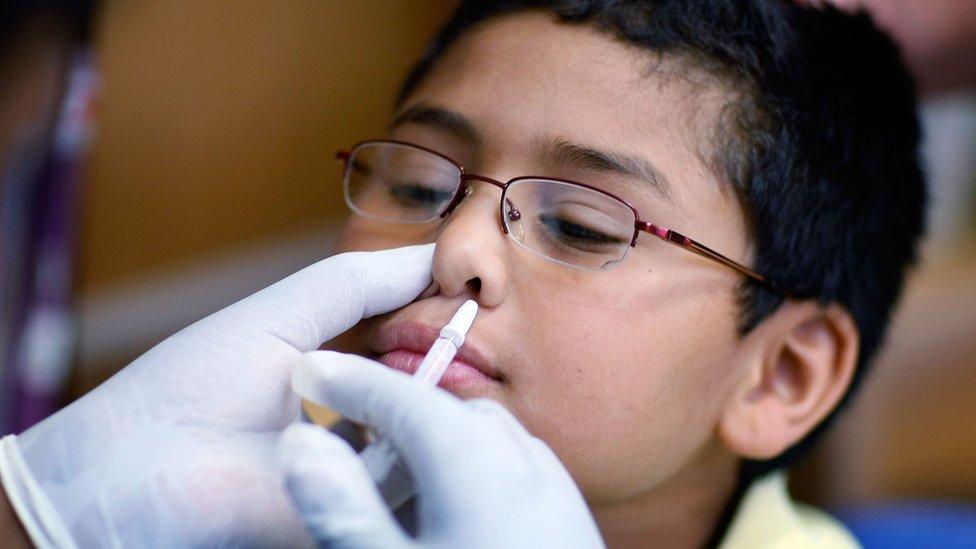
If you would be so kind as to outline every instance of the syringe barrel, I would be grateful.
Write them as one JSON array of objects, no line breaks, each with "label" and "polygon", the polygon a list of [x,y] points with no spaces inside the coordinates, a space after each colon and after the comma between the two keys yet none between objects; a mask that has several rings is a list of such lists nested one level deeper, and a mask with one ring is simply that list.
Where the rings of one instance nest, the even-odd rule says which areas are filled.
[{"label": "syringe barrel", "polygon": [[[442,330],[412,377],[421,383],[430,386],[436,386],[439,382],[461,346],[478,310],[477,302],[469,300],[462,305],[449,322]],[[398,460],[398,454],[389,438],[379,437],[360,453],[374,481],[381,485],[389,476]]]},{"label": "syringe barrel", "polygon": [[444,373],[456,354],[458,350],[448,338],[438,338],[434,343],[415,373],[414,378],[426,385],[437,385]]}]

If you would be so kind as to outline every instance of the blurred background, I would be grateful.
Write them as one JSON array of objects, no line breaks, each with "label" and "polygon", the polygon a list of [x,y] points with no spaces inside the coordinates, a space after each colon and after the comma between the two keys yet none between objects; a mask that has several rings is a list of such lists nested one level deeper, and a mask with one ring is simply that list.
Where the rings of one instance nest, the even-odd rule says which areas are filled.
[{"label": "blurred background", "polygon": [[[82,228],[75,271],[78,350],[67,389],[72,398],[83,394],[172,332],[328,254],[335,229],[345,215],[334,152],[360,139],[382,134],[399,83],[436,28],[448,17],[454,2],[430,0],[148,2],[143,0],[110,0],[103,4],[96,20],[93,48],[100,79],[88,88],[97,89],[97,134],[87,164],[77,222]],[[932,184],[931,230],[921,266],[914,273],[884,350],[860,396],[811,459],[793,477],[794,488],[801,497],[836,509],[889,500],[976,501],[976,269],[976,95],[971,80],[946,78],[941,70],[929,78],[922,112],[926,135],[924,152]],[[926,67],[923,56],[912,63]]]},{"label": "blurred background", "polygon": [[76,391],[85,391],[167,334],[330,253],[333,232],[345,213],[335,152],[360,140],[384,134],[399,82],[451,9],[442,1],[153,2],[128,0],[105,2],[95,45],[103,79],[96,140],[86,190],[79,274],[81,325],[81,352]]}]

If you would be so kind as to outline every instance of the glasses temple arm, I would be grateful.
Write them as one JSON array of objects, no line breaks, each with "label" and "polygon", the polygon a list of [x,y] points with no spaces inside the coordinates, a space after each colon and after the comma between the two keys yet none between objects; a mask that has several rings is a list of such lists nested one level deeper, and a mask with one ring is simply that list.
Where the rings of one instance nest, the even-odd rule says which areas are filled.
[{"label": "glasses temple arm", "polygon": [[789,298],[794,298],[793,293],[782,288],[764,276],[751,269],[704,245],[677,232],[659,227],[650,223],[642,222],[638,228],[656,236],[669,243],[689,250],[701,256],[726,266],[753,280],[762,286],[773,291],[784,295]]}]

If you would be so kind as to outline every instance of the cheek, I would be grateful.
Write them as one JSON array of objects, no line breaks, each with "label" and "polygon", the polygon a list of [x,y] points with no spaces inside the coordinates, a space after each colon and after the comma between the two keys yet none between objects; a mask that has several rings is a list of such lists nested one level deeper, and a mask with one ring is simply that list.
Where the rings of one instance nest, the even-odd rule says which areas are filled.
[{"label": "cheek", "polygon": [[434,242],[437,232],[437,225],[432,223],[418,224],[414,225],[385,223],[356,216],[351,216],[344,225],[337,236],[334,252],[339,253],[350,251],[371,251],[394,248],[409,245]]},{"label": "cheek", "polygon": [[695,451],[710,440],[727,382],[733,370],[727,363],[735,350],[734,305],[730,298],[721,304],[706,296],[669,292],[665,284],[648,277],[644,283],[626,284],[609,282],[611,271],[605,280],[575,281],[573,293],[556,298],[541,291],[522,289],[521,296],[535,295],[537,299],[524,302],[541,313],[532,316],[522,368],[513,381],[512,409],[531,430],[554,448],[590,500],[615,499],[644,491],[681,468]]}]

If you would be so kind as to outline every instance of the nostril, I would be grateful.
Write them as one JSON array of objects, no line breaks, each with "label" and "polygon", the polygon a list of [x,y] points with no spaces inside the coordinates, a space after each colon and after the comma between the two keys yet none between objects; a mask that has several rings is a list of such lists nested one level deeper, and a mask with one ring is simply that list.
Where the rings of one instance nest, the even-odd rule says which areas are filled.
[{"label": "nostril", "polygon": [[482,281],[481,281],[480,277],[476,277],[469,280],[466,284],[470,291],[476,294],[480,293],[482,285]]}]

